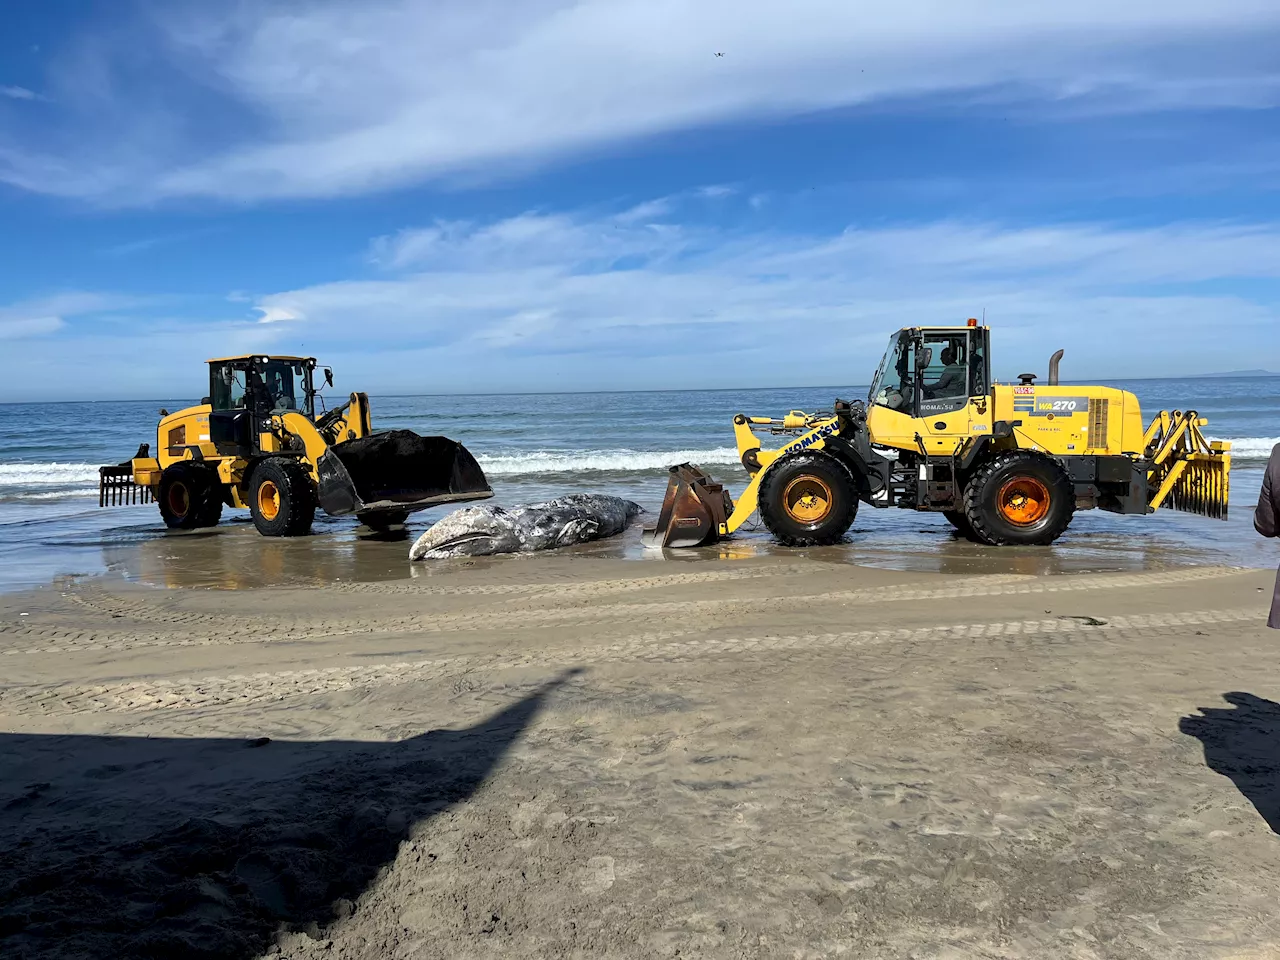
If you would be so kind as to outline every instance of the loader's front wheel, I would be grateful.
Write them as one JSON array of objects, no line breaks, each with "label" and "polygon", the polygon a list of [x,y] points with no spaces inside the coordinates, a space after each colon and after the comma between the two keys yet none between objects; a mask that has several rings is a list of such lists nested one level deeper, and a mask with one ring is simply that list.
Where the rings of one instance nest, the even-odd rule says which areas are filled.
[{"label": "loader's front wheel", "polygon": [[249,504],[255,527],[263,536],[301,536],[310,531],[314,517],[316,501],[311,479],[301,464],[292,458],[274,457],[262,461],[255,467],[251,475]]},{"label": "loader's front wheel", "polygon": [[978,541],[992,545],[1048,545],[1060,537],[1072,520],[1075,504],[1074,487],[1065,470],[1050,458],[1028,451],[1012,451],[1001,454],[979,467],[966,485],[964,497],[965,514]]},{"label": "loader's front wheel", "polygon": [[779,541],[788,546],[824,545],[839,542],[855,519],[858,504],[853,478],[843,463],[821,452],[794,454],[767,467],[759,489],[759,511],[764,524]]},{"label": "loader's front wheel", "polygon": [[217,472],[207,465],[194,461],[180,461],[165,469],[161,476],[157,497],[161,516],[167,527],[174,529],[191,529],[216,525],[221,517],[222,503]]}]

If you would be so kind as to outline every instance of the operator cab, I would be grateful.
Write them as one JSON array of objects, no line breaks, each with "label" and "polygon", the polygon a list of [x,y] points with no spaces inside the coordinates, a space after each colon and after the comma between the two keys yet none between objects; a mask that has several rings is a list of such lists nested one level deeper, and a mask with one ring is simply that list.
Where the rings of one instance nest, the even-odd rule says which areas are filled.
[{"label": "operator cab", "polygon": [[914,417],[931,417],[962,410],[971,398],[987,395],[989,387],[989,327],[960,327],[904,328],[892,337],[871,386],[869,402]]},{"label": "operator cab", "polygon": [[270,417],[294,412],[313,420],[315,391],[312,377],[317,363],[314,358],[251,355],[210,360],[210,391],[207,401],[211,408],[209,419],[210,438],[220,454],[232,455],[253,449],[255,436],[270,429]]}]

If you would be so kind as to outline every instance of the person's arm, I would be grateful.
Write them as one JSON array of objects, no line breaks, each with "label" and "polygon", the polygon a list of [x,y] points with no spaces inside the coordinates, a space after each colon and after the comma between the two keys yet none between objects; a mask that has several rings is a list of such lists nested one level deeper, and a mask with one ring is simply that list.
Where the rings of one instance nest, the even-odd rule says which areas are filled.
[{"label": "person's arm", "polygon": [[1263,536],[1273,538],[1280,536],[1280,471],[1280,444],[1273,449],[1263,482],[1258,505],[1255,512],[1254,523],[1256,531]]},{"label": "person's arm", "polygon": [[952,365],[944,368],[938,379],[932,384],[928,386],[927,397],[947,397],[956,396],[965,392],[964,379],[964,368],[958,365]]}]

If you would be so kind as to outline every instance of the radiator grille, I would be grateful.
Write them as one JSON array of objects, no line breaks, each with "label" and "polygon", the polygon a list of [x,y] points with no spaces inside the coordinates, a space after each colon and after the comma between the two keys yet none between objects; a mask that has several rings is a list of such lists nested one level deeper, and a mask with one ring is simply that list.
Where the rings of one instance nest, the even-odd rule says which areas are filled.
[{"label": "radiator grille", "polygon": [[1109,414],[1109,400],[1094,398],[1089,401],[1089,438],[1088,445],[1090,450],[1105,450],[1108,446]]}]

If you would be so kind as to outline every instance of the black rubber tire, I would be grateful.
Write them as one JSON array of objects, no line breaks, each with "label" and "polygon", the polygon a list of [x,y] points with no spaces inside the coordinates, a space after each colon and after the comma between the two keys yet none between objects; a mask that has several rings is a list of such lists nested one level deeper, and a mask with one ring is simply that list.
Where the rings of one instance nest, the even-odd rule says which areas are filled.
[{"label": "black rubber tire", "polygon": [[170,529],[191,529],[216,525],[221,516],[222,495],[216,470],[210,466],[199,462],[185,460],[173,464],[164,470],[161,476],[157,497],[159,509],[164,522]]},{"label": "black rubber tire", "polygon": [[198,527],[209,527],[216,526],[220,521],[224,504],[220,487],[220,482],[215,481],[214,490],[205,505],[205,509],[200,516]]},{"label": "black rubber tire", "polygon": [[[832,544],[840,541],[852,525],[856,516],[858,504],[854,479],[848,467],[835,458],[820,452],[808,452],[790,455],[774,462],[766,470],[759,487],[758,508],[766,528],[785,546],[807,546]],[[805,523],[790,515],[784,506],[783,497],[791,482],[810,475],[820,481],[829,489],[832,497],[831,506],[825,516],[814,522]]]},{"label": "black rubber tire", "polygon": [[[316,508],[316,496],[313,483],[305,468],[295,459],[283,457],[272,457],[259,462],[253,470],[248,486],[250,511],[256,528],[263,536],[284,537],[301,536],[310,532]],[[278,496],[279,503],[274,516],[264,515],[260,493],[264,484],[272,484]]]},{"label": "black rubber tire", "polygon": [[[1048,545],[1060,537],[1072,520],[1075,507],[1074,487],[1067,473],[1059,464],[1047,457],[1033,452],[1020,450],[998,454],[978,468],[967,483],[964,496],[965,511],[975,539],[988,545]],[[1009,483],[1021,478],[1026,478],[1040,484],[1049,495],[1047,510],[1035,522],[1024,525],[1012,522],[1002,514],[997,501],[1003,488]]]},{"label": "black rubber tire", "polygon": [[943,515],[961,536],[968,539],[974,539],[974,533],[972,525],[969,521],[967,515],[962,511],[955,511],[950,510],[943,511]]}]

